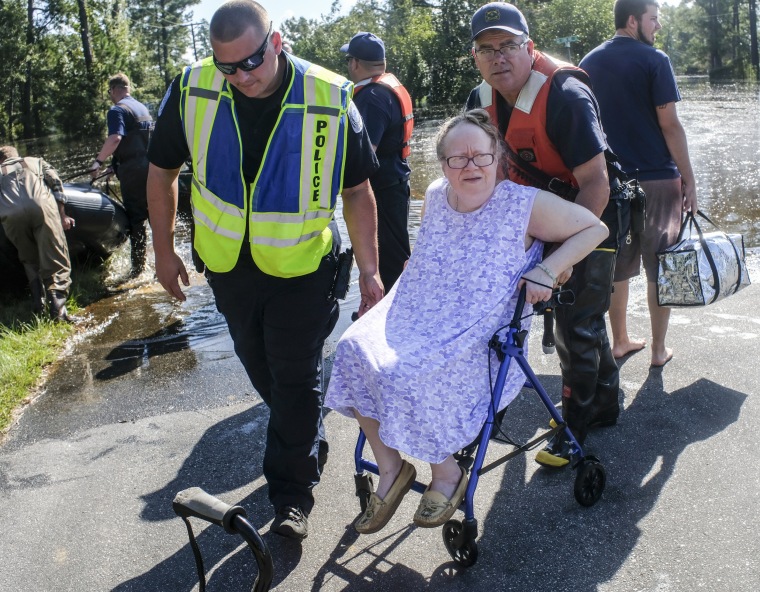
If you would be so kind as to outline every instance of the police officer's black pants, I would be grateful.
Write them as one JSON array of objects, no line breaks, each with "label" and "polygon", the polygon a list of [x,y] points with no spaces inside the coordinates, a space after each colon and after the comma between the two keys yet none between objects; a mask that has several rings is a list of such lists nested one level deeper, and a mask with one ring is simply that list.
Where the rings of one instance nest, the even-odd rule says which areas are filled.
[{"label": "police officer's black pants", "polygon": [[235,268],[227,273],[206,272],[215,297],[217,306],[226,319],[236,353],[243,364],[254,387],[270,409],[263,469],[269,488],[269,498],[275,509],[286,505],[299,506],[308,514],[314,505],[312,491],[320,477],[318,458],[321,439],[325,448],[322,414],[323,393],[321,388],[322,346],[337,322],[339,311],[337,301],[328,296],[336,270],[336,257],[332,253],[324,257],[317,272],[297,278],[278,278],[265,274],[255,266],[245,246]]},{"label": "police officer's black pants", "polygon": [[602,244],[574,267],[572,276],[565,286],[575,293],[575,303],[571,306],[560,306],[555,309],[556,326],[555,335],[563,382],[562,397],[563,416],[574,435],[580,442],[584,441],[591,423],[616,419],[619,413],[619,370],[611,350],[604,316],[609,307],[613,282],[616,254],[622,235],[621,228],[628,229],[630,212],[628,200],[611,200],[601,217],[609,229],[610,235]]},{"label": "police officer's black pants", "polygon": [[379,271],[386,293],[388,292],[403,271],[404,263],[409,259],[411,252],[408,225],[410,202],[410,187],[408,179],[391,186],[375,191],[378,220],[378,237]]}]

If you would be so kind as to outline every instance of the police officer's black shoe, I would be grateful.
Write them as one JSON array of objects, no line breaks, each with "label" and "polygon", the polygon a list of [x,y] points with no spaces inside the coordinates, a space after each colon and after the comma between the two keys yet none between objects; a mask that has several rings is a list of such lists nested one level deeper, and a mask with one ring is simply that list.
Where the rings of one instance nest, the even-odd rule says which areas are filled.
[{"label": "police officer's black shoe", "polygon": [[281,536],[298,540],[305,539],[308,535],[308,518],[306,513],[298,506],[284,506],[277,509],[275,518],[270,529],[273,532]]},{"label": "police officer's black shoe", "polygon": [[543,466],[553,468],[560,468],[564,467],[570,463],[571,449],[571,444],[563,432],[559,432],[550,439],[545,448],[537,453],[534,461]]}]

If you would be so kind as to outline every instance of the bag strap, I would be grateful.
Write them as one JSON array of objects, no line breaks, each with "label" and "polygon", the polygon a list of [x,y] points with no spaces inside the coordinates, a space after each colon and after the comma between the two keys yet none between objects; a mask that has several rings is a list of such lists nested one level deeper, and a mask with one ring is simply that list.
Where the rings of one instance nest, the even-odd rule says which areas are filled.
[{"label": "bag strap", "polygon": [[555,177],[552,177],[531,164],[514,151],[507,145],[506,150],[509,160],[511,160],[530,184],[539,188],[550,191],[567,200],[574,201],[578,194],[579,190],[571,185]]},{"label": "bag strap", "polygon": [[701,232],[692,212],[686,212],[686,214],[681,224],[677,238],[677,242],[679,242],[685,238],[685,234],[688,226],[689,234],[691,236],[691,228],[693,224],[696,227],[698,232],[702,233]]},{"label": "bag strap", "polygon": [[[743,271],[742,262],[743,259],[740,255],[736,246],[732,240],[728,237],[729,242],[732,246],[737,259],[738,271],[738,276],[736,286],[733,292],[734,294],[739,291],[742,284],[743,279],[742,275]],[[743,241],[743,236],[741,240]],[[742,246],[743,248],[743,242]]]},{"label": "bag strap", "polygon": [[700,210],[697,210],[696,214],[708,222],[718,230],[721,230],[709,217]]},{"label": "bag strap", "polygon": [[[692,224],[700,233],[700,228],[697,222],[695,214],[689,210],[686,214],[679,231],[678,240],[683,239],[686,227],[689,226],[690,233]],[[696,215],[708,222],[718,231],[722,231],[718,225],[714,222],[705,214],[701,210],[697,210]]]},{"label": "bag strap", "polygon": [[[715,284],[715,288],[713,297],[708,304],[711,304],[716,301],[720,293],[720,280],[716,264],[702,231],[693,213],[690,210],[686,215],[679,232],[678,241],[682,240],[687,226],[688,225],[690,235],[692,225],[696,230],[704,253],[712,272]],[[709,222],[715,226],[713,222],[698,210],[698,213]]]}]

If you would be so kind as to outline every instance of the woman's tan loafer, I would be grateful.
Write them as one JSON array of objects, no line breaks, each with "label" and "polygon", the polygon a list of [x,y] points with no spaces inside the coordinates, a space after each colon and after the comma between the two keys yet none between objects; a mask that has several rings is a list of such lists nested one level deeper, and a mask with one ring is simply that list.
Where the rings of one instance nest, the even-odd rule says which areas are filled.
[{"label": "woman's tan loafer", "polygon": [[468,481],[466,470],[462,469],[462,476],[451,498],[447,499],[444,494],[436,491],[432,491],[428,488],[422,496],[420,503],[414,517],[414,523],[418,526],[426,528],[432,528],[440,526],[449,520],[462,502],[464,498]]},{"label": "woman's tan loafer", "polygon": [[416,478],[416,471],[413,465],[406,461],[402,461],[402,466],[399,473],[384,499],[380,499],[374,492],[370,496],[366,510],[359,518],[354,525],[357,532],[364,534],[369,534],[377,532],[385,526],[394,514],[404,496],[410,489]]}]

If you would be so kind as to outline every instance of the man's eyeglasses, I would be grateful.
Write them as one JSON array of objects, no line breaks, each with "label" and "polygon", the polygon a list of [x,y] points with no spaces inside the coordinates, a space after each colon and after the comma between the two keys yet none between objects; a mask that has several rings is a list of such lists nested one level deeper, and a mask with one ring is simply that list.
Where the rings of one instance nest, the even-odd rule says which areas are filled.
[{"label": "man's eyeglasses", "polygon": [[453,156],[444,159],[449,168],[454,169],[465,169],[471,160],[476,167],[486,167],[491,165],[495,160],[495,155],[491,153],[481,153],[483,154],[478,154],[472,157],[460,156]]},{"label": "man's eyeglasses", "polygon": [[270,21],[270,27],[264,42],[258,50],[242,61],[230,63],[218,62],[214,54],[213,59],[213,63],[219,71],[226,75],[234,75],[238,68],[246,72],[252,71],[261,66],[264,61],[264,57],[267,50],[272,30],[272,24]]},{"label": "man's eyeglasses", "polygon": [[494,59],[497,53],[507,58],[513,57],[530,41],[526,39],[526,40],[519,44],[509,43],[501,46],[497,49],[489,48],[476,49],[475,52],[482,58],[488,60]]}]

